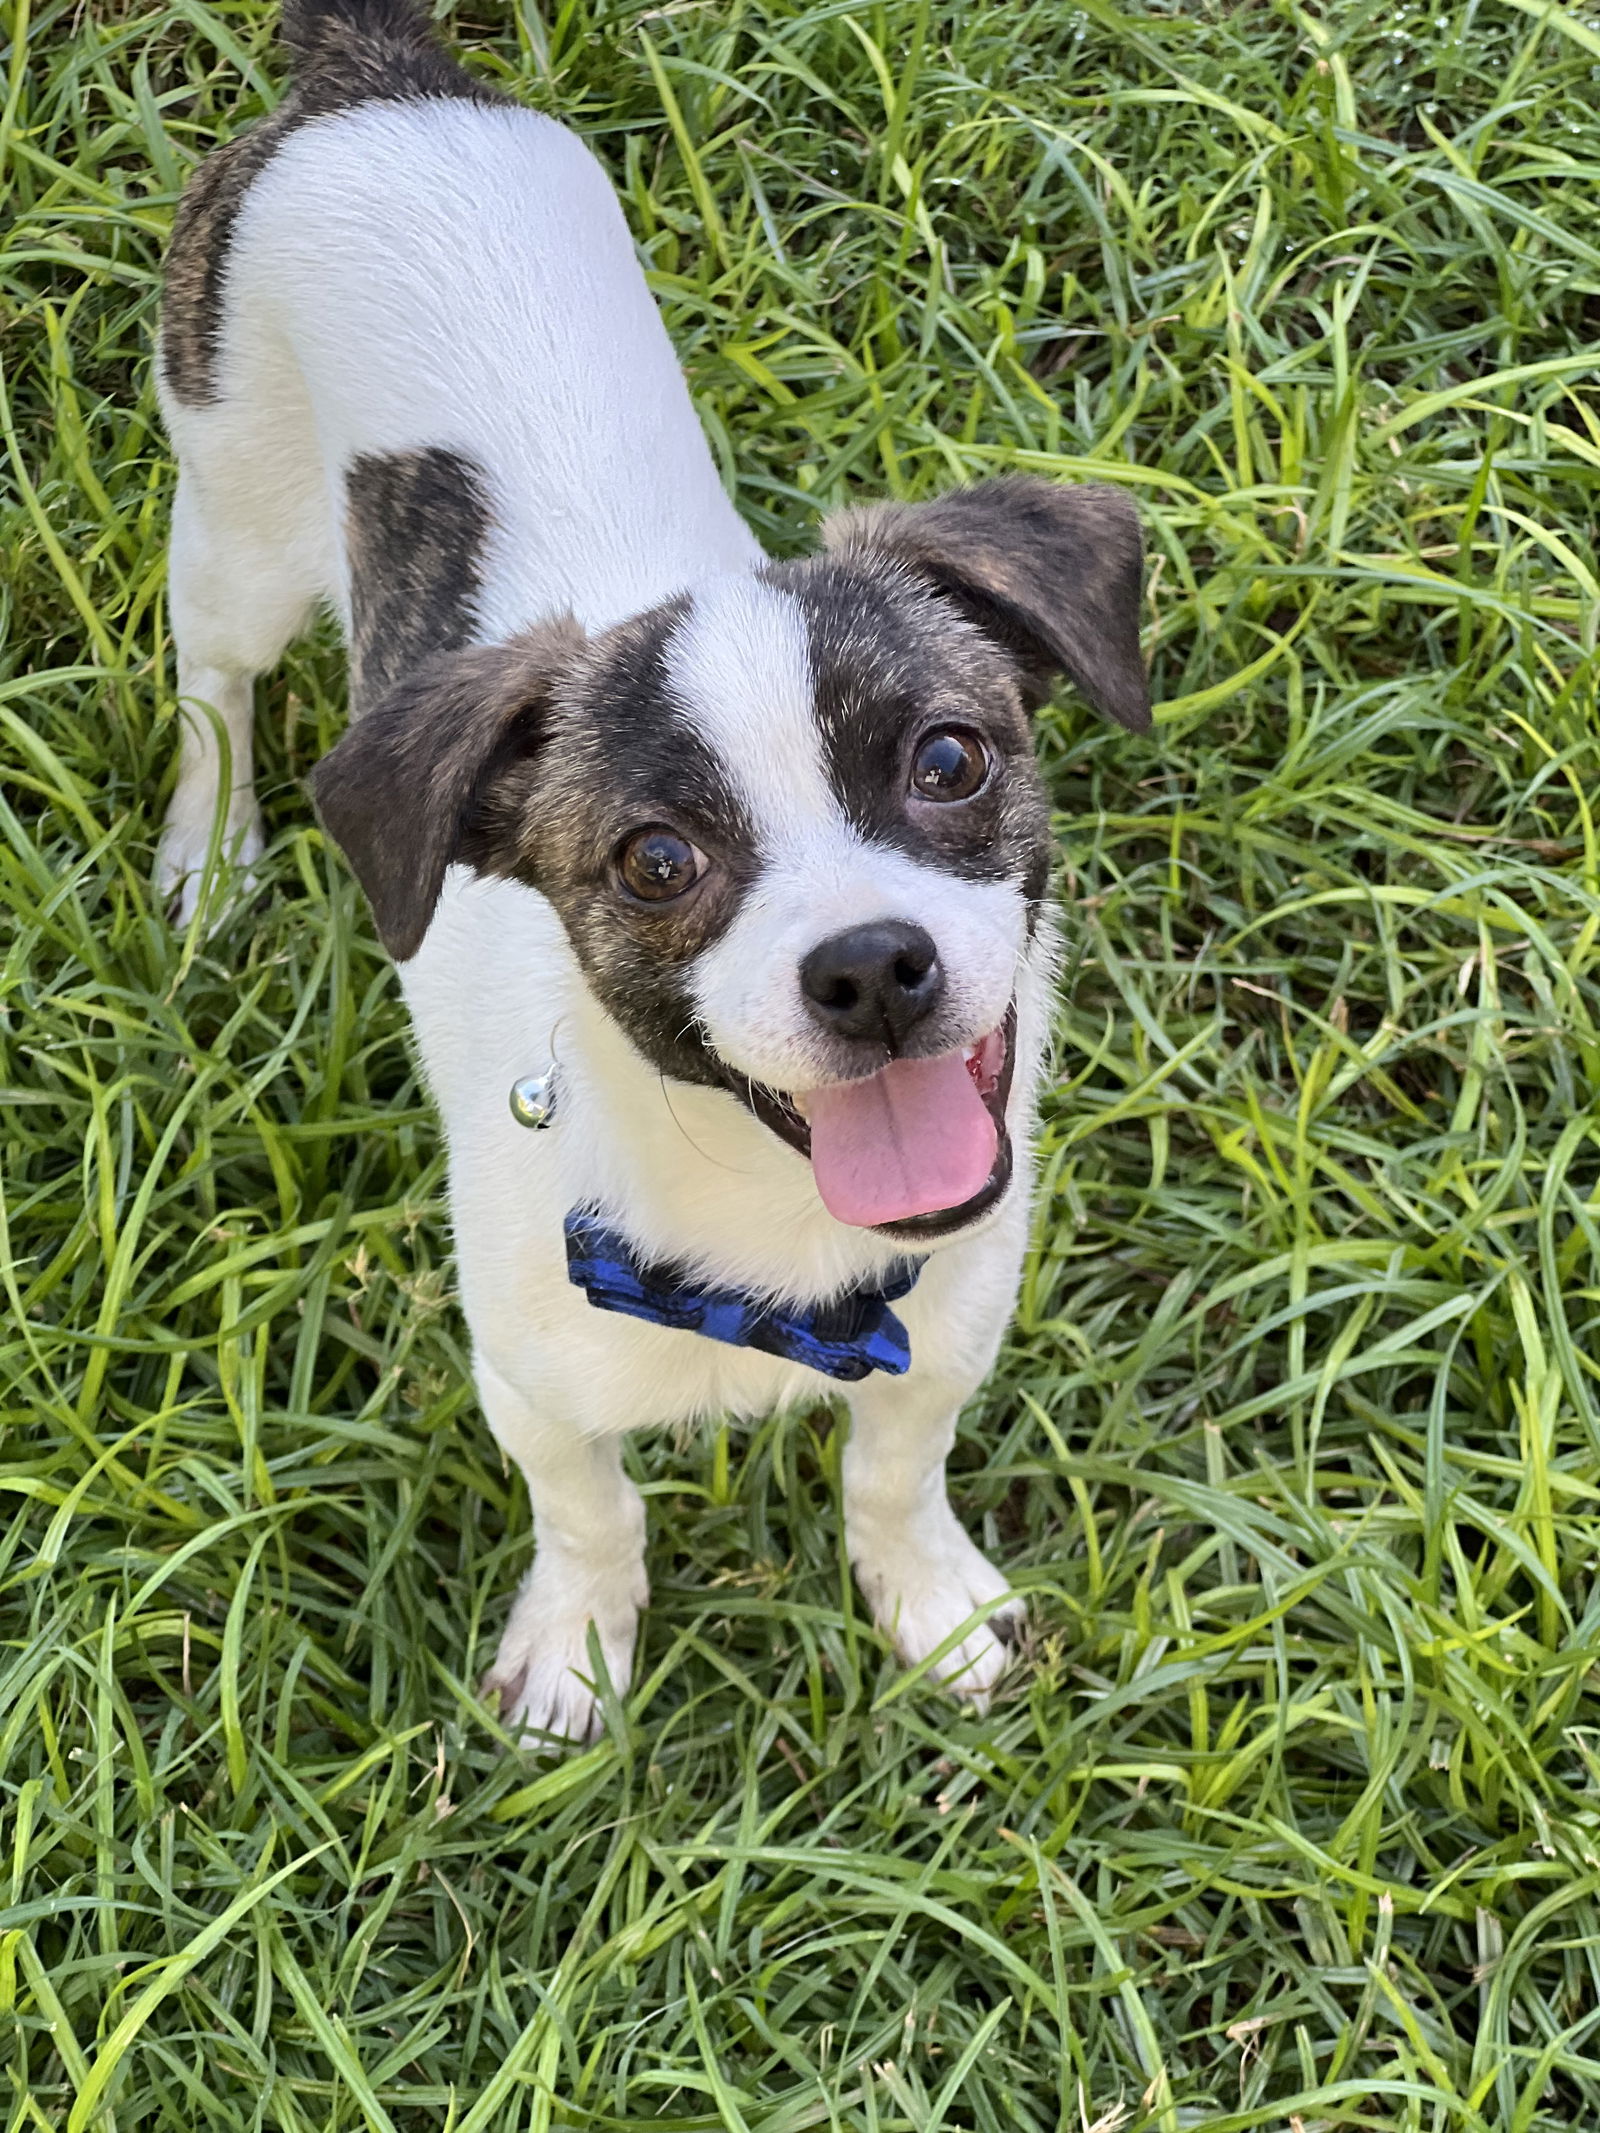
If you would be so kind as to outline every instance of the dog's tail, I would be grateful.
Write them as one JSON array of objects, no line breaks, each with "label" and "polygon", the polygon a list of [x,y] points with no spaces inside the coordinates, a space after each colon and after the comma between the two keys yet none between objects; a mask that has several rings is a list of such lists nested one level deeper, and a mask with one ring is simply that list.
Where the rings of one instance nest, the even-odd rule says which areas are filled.
[{"label": "dog's tail", "polygon": [[298,73],[310,72],[330,59],[344,60],[362,47],[397,46],[410,49],[436,45],[431,21],[416,0],[283,0],[279,32]]},{"label": "dog's tail", "polygon": [[460,69],[438,40],[431,17],[419,0],[282,0],[279,35],[290,56],[296,83],[314,95],[320,88],[331,102],[351,102],[375,96],[458,96],[497,101],[496,93]]}]

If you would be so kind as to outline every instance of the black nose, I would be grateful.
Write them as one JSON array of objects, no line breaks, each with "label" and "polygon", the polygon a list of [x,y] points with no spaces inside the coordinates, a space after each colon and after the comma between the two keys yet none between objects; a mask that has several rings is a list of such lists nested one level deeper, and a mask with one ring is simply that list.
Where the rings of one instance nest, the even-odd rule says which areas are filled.
[{"label": "black nose", "polygon": [[830,1033],[852,1038],[873,1039],[897,1053],[913,1026],[933,1009],[943,994],[944,980],[933,938],[920,926],[898,920],[855,927],[829,938],[810,951],[800,965],[801,988],[813,1016]]}]

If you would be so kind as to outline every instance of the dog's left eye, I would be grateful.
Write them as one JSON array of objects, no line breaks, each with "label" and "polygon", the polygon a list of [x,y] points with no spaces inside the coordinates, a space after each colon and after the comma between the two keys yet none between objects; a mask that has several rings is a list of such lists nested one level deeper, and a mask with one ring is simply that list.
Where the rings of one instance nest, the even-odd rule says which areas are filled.
[{"label": "dog's left eye", "polygon": [[634,833],[621,847],[616,862],[618,874],[628,893],[641,900],[659,902],[676,898],[692,886],[706,865],[705,855],[687,840],[663,826],[653,826]]},{"label": "dog's left eye", "polygon": [[932,731],[920,741],[913,760],[910,780],[913,791],[921,798],[938,802],[962,801],[971,798],[988,782],[991,766],[990,752],[981,737],[970,729],[954,727]]}]

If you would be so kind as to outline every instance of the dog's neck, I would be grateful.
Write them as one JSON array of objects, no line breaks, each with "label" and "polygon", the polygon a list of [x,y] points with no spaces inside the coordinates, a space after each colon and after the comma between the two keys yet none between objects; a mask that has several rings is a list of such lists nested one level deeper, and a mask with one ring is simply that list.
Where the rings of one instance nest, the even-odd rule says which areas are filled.
[{"label": "dog's neck", "polygon": [[707,455],[706,481],[678,480],[675,494],[654,483],[596,483],[562,499],[562,540],[553,544],[547,519],[548,441],[538,435],[526,441],[519,464],[503,469],[497,491],[497,523],[477,604],[475,636],[485,643],[503,641],[557,613],[568,612],[590,633],[601,632],[699,583],[760,569],[769,559],[717,483]]},{"label": "dog's neck", "polygon": [[578,978],[555,1046],[562,1073],[561,1130],[572,1204],[597,1204],[626,1231],[644,1256],[692,1264],[735,1286],[773,1294],[823,1296],[887,1273],[903,1255],[904,1247],[874,1233],[840,1224],[822,1207],[805,1157],[787,1147],[729,1092],[665,1079],[640,1054]]}]

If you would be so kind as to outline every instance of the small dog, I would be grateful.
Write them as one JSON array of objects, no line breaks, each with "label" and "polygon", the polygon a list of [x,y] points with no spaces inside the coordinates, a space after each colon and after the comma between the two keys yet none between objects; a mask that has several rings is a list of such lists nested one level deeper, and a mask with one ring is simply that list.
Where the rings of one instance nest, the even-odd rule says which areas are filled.
[{"label": "small dog", "polygon": [[581,1740],[597,1727],[590,1627],[613,1683],[626,1685],[646,1590],[643,1505],[619,1458],[630,1429],[777,1410],[844,1386],[852,1418],[842,1480],[849,1552],[872,1613],[901,1655],[981,1703],[1000,1674],[1020,1605],[954,1517],[942,1474],[960,1410],[991,1367],[1015,1299],[1030,1191],[1029,1133],[1056,957],[1047,812],[1028,721],[1059,673],[1129,730],[1150,724],[1137,629],[1142,559],[1136,514],[1117,490],[1004,476],[920,505],[867,508],[828,519],[816,558],[769,561],[725,496],[609,181],[575,135],[475,82],[442,51],[412,0],[286,0],[294,86],[276,112],[209,158],[186,191],[170,252],[160,348],[160,396],[179,462],[170,593],[185,722],[179,776],[158,855],[159,883],[183,915],[194,910],[219,809],[235,863],[262,849],[250,773],[252,684],[325,601],[345,626],[353,724],[313,777],[320,818],[358,876],[399,972],[450,1147],[450,1202],[481,1406],[529,1485],[537,1548],[488,1679],[509,1725]]}]

